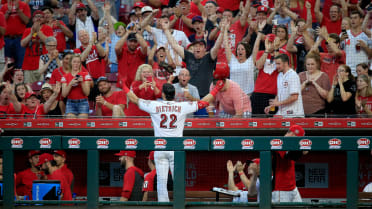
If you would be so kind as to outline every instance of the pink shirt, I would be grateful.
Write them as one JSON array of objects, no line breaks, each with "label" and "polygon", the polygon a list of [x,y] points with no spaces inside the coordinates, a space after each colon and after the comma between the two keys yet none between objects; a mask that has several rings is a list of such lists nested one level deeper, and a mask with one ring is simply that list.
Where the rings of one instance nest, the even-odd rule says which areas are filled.
[{"label": "pink shirt", "polygon": [[[215,99],[216,103],[218,103],[217,107],[219,110],[223,110],[226,113],[231,115],[235,115],[236,114],[236,110],[243,110],[243,112],[251,112],[251,103],[249,98],[243,91],[238,84],[233,81],[229,80],[226,80],[229,82],[229,86],[227,90],[218,92]],[[211,85],[210,90],[212,90],[213,86],[214,85]]]}]

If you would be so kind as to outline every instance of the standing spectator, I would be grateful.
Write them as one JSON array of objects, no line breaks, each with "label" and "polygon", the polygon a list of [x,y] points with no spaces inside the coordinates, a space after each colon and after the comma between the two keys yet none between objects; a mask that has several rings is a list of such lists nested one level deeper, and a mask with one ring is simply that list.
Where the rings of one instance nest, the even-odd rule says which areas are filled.
[{"label": "standing spectator", "polygon": [[[57,96],[57,99],[52,102],[54,103],[51,104],[49,112],[46,114],[50,117],[61,117],[63,114],[64,116],[64,110],[61,109],[61,106],[63,106],[59,104],[63,102],[64,101],[60,101]],[[46,103],[53,94],[54,92],[52,86],[48,83],[44,83],[40,91],[41,99],[41,103]],[[58,82],[57,85],[59,85],[55,88],[56,90],[61,89],[61,83]],[[56,93],[58,96],[59,92],[56,92]]]},{"label": "standing spectator", "polygon": [[175,101],[179,102],[188,101],[199,101],[200,99],[199,93],[197,88],[193,85],[189,83],[190,77],[190,73],[186,68],[182,68],[179,73],[178,76],[178,78],[179,82],[172,85],[175,87]]},{"label": "standing spectator", "polygon": [[351,115],[356,113],[355,108],[355,101],[356,85],[354,79],[354,77],[351,72],[351,68],[346,65],[340,65],[338,68],[337,74],[334,76],[331,90],[329,91],[327,99],[328,103],[330,103],[330,113],[333,114],[347,115]]},{"label": "standing spectator", "polygon": [[168,46],[158,46],[155,40],[157,39],[154,39],[155,44],[149,53],[148,58],[148,64],[151,65],[154,73],[154,77],[156,82],[160,88],[160,90],[164,83],[167,83],[170,77],[173,73],[174,69],[176,66],[174,63],[169,51]]},{"label": "standing spectator", "polygon": [[154,151],[151,151],[149,154],[148,158],[147,156],[147,164],[150,169],[150,172],[146,174],[145,175],[144,181],[142,189],[143,195],[142,201],[147,201],[148,199],[148,192],[154,191],[156,190],[156,186],[155,188],[154,185],[156,177],[156,169],[154,159]]},{"label": "standing spectator", "polygon": [[22,35],[26,28],[27,23],[28,23],[31,16],[30,9],[27,4],[20,0],[8,0],[7,3],[2,6],[0,10],[5,16],[6,21],[5,36],[5,57],[12,57],[15,61],[15,68],[20,69],[22,68],[22,65],[25,54],[25,48],[21,44]]},{"label": "standing spectator", "polygon": [[[273,183],[272,202],[276,203],[283,202],[302,202],[301,196],[296,186],[295,162],[299,159],[304,155],[308,154],[308,151],[276,151],[271,154],[273,154],[272,163],[273,179]],[[300,137],[305,135],[305,132],[301,126],[297,125],[292,125],[289,129],[285,136],[286,137],[291,137],[296,136]]]},{"label": "standing spectator", "polygon": [[26,50],[22,67],[24,71],[25,77],[25,83],[31,84],[36,81],[42,80],[41,76],[38,70],[39,68],[39,60],[41,55],[47,53],[45,46],[46,37],[53,36],[52,28],[47,25],[43,24],[44,22],[44,15],[42,11],[38,10],[33,13],[33,24],[31,28],[27,28],[24,32],[21,42],[21,46],[26,48]]},{"label": "standing spectator", "polygon": [[190,42],[194,42],[194,41],[199,39],[203,39],[205,34],[204,28],[204,24],[203,19],[201,16],[194,16],[192,19],[192,24],[194,32],[192,34],[188,36],[188,38]]},{"label": "standing spectator", "polygon": [[5,85],[0,85],[0,119],[5,119],[12,116],[13,114],[20,113],[22,108],[20,103],[18,102],[16,97],[15,96],[12,92],[11,85],[7,84]]},{"label": "standing spectator", "polygon": [[57,168],[61,170],[66,179],[67,183],[71,189],[71,193],[73,191],[74,177],[74,176],[71,170],[68,168],[66,162],[65,164],[66,158],[66,152],[63,150],[54,150],[53,153],[53,158],[56,163]]},{"label": "standing spectator", "polygon": [[88,118],[89,108],[88,100],[88,96],[90,92],[90,88],[91,78],[87,71],[82,71],[82,62],[81,58],[79,54],[74,54],[71,58],[69,63],[69,67],[71,71],[63,76],[61,80],[62,86],[62,96],[67,97],[66,110],[66,118]]},{"label": "standing spectator", "polygon": [[111,87],[111,84],[106,77],[101,77],[97,79],[97,84],[100,95],[96,97],[96,115],[98,116],[113,117],[123,117],[125,116],[124,111],[127,101],[126,102],[126,97],[122,91],[113,91]]},{"label": "standing spectator", "polygon": [[[237,83],[228,79],[227,78],[230,73],[230,69],[226,63],[218,63],[216,64],[216,68],[213,74],[214,81],[220,80],[224,80],[224,86],[216,95],[214,103],[215,103],[216,109],[219,117],[231,118],[229,117],[250,117],[252,112],[251,107],[250,99],[240,87]],[[212,90],[213,85],[211,84],[210,90]]]},{"label": "standing spectator", "polygon": [[344,40],[345,44],[346,60],[346,64],[351,68],[351,72],[353,76],[357,76],[356,69],[356,65],[365,62],[369,62],[369,51],[370,51],[369,47],[372,47],[372,44],[370,40],[367,35],[363,32],[361,27],[363,19],[363,15],[359,11],[355,10],[350,14],[351,22],[351,29],[347,31],[348,39]]},{"label": "standing spectator", "polygon": [[51,27],[53,31],[53,34],[57,41],[57,47],[56,47],[59,53],[62,53],[66,48],[66,38],[73,38],[73,34],[72,32],[65,24],[62,20],[56,20],[54,15],[55,15],[53,10],[50,7],[46,7],[42,9],[42,10],[44,14],[44,18],[45,24]]},{"label": "standing spectator", "polygon": [[57,48],[56,50],[57,45],[57,41],[55,37],[51,36],[45,39],[46,50],[49,53],[41,55],[39,61],[39,67],[38,71],[42,78],[51,77],[53,71],[61,66],[61,56],[60,58]]},{"label": "standing spectator", "polygon": [[345,0],[340,0],[340,1],[342,8],[340,8],[340,6],[336,4],[331,5],[330,9],[329,10],[329,18],[325,15],[323,15],[325,11],[321,12],[320,9],[320,0],[316,0],[314,11],[317,20],[323,28],[324,25],[329,33],[333,33],[340,34],[341,32],[342,19],[347,16],[347,8]]},{"label": "standing spectator", "polygon": [[[25,104],[22,104],[21,117],[28,118],[32,118],[34,119],[39,118],[43,118],[50,110],[52,106],[58,95],[58,93],[53,93],[49,98],[44,104],[40,104],[40,100],[39,100],[37,95],[33,92],[27,92],[25,95]],[[59,91],[58,86],[55,90]]]},{"label": "standing spectator", "polygon": [[4,13],[0,11],[0,74],[3,71],[5,62],[5,50],[4,46],[5,44],[4,40],[4,36],[6,32],[6,27],[7,27],[5,18]]},{"label": "standing spectator", "polygon": [[72,195],[71,188],[64,174],[62,169],[60,169],[56,166],[56,162],[54,159],[53,155],[52,155],[48,153],[42,153],[39,158],[39,162],[36,166],[40,166],[41,170],[46,174],[46,178],[49,180],[56,180],[60,181],[61,192],[60,197],[61,200],[72,200]]},{"label": "standing spectator", "polygon": [[357,89],[356,93],[355,100],[356,109],[358,114],[366,114],[369,118],[372,114],[372,93],[371,82],[368,76],[366,75],[359,75],[357,78]]},{"label": "standing spectator", "polygon": [[[132,84],[131,88],[134,93],[140,98],[148,100],[156,100],[157,98],[161,98],[161,88],[154,78],[154,74],[151,66],[147,64],[143,64],[138,67],[135,79]],[[139,107],[135,104],[131,102],[129,102],[128,108],[126,111],[126,115],[129,116],[148,116],[148,113],[139,109]]]},{"label": "standing spectator", "polygon": [[252,52],[248,44],[242,42],[238,43],[234,54],[229,46],[227,32],[225,32],[224,39],[226,58],[230,68],[230,79],[235,82],[241,87],[245,94],[250,95],[253,93],[254,87],[254,65],[252,57]]},{"label": "standing spectator", "polygon": [[123,187],[122,189],[120,201],[141,201],[142,199],[142,190],[143,180],[144,174],[142,170],[135,166],[134,162],[134,158],[136,158],[136,152],[134,151],[124,151],[124,150],[117,153],[116,152],[115,156],[119,156],[119,160],[121,165],[126,169],[125,173],[123,177]]},{"label": "standing spectator", "polygon": [[180,0],[177,5],[174,9],[174,15],[170,17],[170,28],[172,28],[176,30],[183,31],[188,38],[193,32],[193,26],[192,19],[197,15],[190,11],[190,4],[189,0]]},{"label": "standing spectator", "polygon": [[[215,67],[217,56],[218,51],[221,45],[223,38],[223,33],[219,36],[214,47],[211,49],[210,53],[206,53],[206,44],[205,40],[197,40],[191,44],[194,45],[194,49],[193,53],[184,48],[177,44],[169,29],[169,23],[163,22],[162,27],[167,38],[170,44],[176,53],[180,55],[183,60],[186,64],[191,76],[190,83],[198,88],[199,93],[201,97],[203,97],[208,94],[208,90],[210,85],[212,81],[212,72]],[[221,24],[222,30],[228,30],[225,28],[226,22]]]},{"label": "standing spectator", "polygon": [[88,13],[87,8],[83,3],[77,0],[75,0],[72,5],[70,9],[69,18],[69,24],[73,27],[75,32],[76,48],[80,48],[81,44],[78,31],[83,30],[87,31],[88,35],[90,36],[89,39],[92,39],[93,32],[95,32],[97,27],[98,27],[99,19],[98,10],[97,8],[91,0],[87,0],[88,5],[91,11],[91,16],[87,16]]},{"label": "standing spectator", "polygon": [[32,198],[32,185],[34,180],[40,180],[42,176],[42,174],[38,168],[37,165],[39,162],[39,157],[41,153],[39,150],[32,150],[28,152],[28,162],[30,166],[31,167],[27,169],[17,173],[16,178],[16,182],[15,182],[17,193],[20,196],[28,196],[31,200]]},{"label": "standing spectator", "polygon": [[305,65],[306,71],[299,74],[300,79],[301,83],[301,90],[303,102],[304,112],[306,116],[322,114],[324,115],[326,111],[326,101],[330,88],[331,88],[329,79],[326,73],[320,71],[320,63],[321,63],[319,54],[314,53],[310,53],[306,55]]},{"label": "standing spectator", "polygon": [[[140,65],[145,63],[147,54],[147,43],[143,38],[140,33],[137,33],[135,28],[131,28],[130,30],[127,30],[117,43],[115,47],[115,50],[118,61],[118,78],[117,87],[122,89],[123,81],[125,79],[127,87],[131,85],[134,80],[136,75],[137,69]],[[140,47],[137,47],[139,43]]]},{"label": "standing spectator", "polygon": [[289,57],[285,54],[281,54],[275,57],[276,67],[279,73],[277,80],[277,95],[275,99],[269,103],[271,105],[265,108],[265,112],[269,113],[271,107],[278,107],[278,111],[277,115],[280,115],[284,117],[304,117],[304,112],[302,100],[301,87],[300,80],[297,74],[293,69],[289,67]]}]

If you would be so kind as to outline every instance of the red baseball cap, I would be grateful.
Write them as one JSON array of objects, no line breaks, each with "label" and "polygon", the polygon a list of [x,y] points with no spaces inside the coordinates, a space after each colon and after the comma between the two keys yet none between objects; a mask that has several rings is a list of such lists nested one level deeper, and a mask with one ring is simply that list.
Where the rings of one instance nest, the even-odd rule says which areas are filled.
[{"label": "red baseball cap", "polygon": [[42,153],[38,150],[32,150],[28,152],[28,156],[29,158],[35,155],[39,155]]},{"label": "red baseball cap", "polygon": [[274,41],[276,36],[274,35],[276,34],[267,34],[265,37],[265,39],[267,39],[271,42],[273,42]]},{"label": "red baseball cap", "polygon": [[133,5],[133,9],[138,7],[139,8],[144,8],[142,7],[147,6],[142,2],[137,2]]},{"label": "red baseball cap", "polygon": [[54,159],[53,155],[52,155],[48,153],[44,153],[39,156],[39,161],[37,165],[35,166],[39,166],[46,162],[54,160]]},{"label": "red baseball cap", "polygon": [[230,69],[228,65],[226,63],[222,62],[218,62],[216,65],[216,67],[213,73],[213,78],[219,80],[220,80],[224,79],[228,77],[230,73]]},{"label": "red baseball cap", "polygon": [[32,95],[33,96],[37,97],[36,93],[34,92],[26,92],[25,96],[24,97],[25,100],[29,99]]},{"label": "red baseball cap", "polygon": [[78,3],[76,6],[76,11],[80,9],[81,10],[82,9],[86,10],[87,9],[85,5],[82,3]]},{"label": "red baseball cap", "polygon": [[148,155],[147,159],[154,160],[154,151],[152,151],[149,153],[149,157]]},{"label": "red baseball cap", "polygon": [[263,6],[260,6],[258,7],[256,12],[259,13],[257,12],[262,12],[267,13],[268,10],[267,7]]},{"label": "red baseball cap", "polygon": [[301,126],[297,125],[292,125],[291,127],[290,125],[289,131],[292,132],[297,136],[303,136],[305,135],[305,131],[304,130]]},{"label": "red baseball cap", "polygon": [[43,16],[44,16],[44,12],[40,10],[36,10],[35,12],[34,10],[33,17],[34,17],[39,14]]},{"label": "red baseball cap", "polygon": [[257,164],[258,166],[260,163],[260,158],[254,158],[256,159],[248,160],[246,161],[247,165],[248,163],[252,163],[252,162]]},{"label": "red baseball cap", "polygon": [[120,152],[115,154],[115,156],[126,156],[134,158],[136,157],[136,153],[135,151],[131,151],[121,150]]},{"label": "red baseball cap", "polygon": [[66,158],[66,152],[63,150],[55,150],[54,149],[53,154],[57,154],[65,158]]},{"label": "red baseball cap", "polygon": [[190,3],[189,2],[188,0],[180,0],[179,3],[180,4],[184,2],[186,3]]}]

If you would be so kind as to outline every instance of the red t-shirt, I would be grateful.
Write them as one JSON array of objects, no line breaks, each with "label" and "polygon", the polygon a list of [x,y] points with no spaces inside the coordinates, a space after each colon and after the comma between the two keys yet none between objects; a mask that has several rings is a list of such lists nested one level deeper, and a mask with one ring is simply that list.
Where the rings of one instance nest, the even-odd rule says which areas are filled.
[{"label": "red t-shirt", "polygon": [[[67,97],[69,99],[76,100],[83,99],[87,99],[88,97],[84,95],[82,87],[80,81],[76,86],[72,86],[70,91]],[[64,75],[61,80],[61,83],[65,83],[68,85],[75,77],[70,73],[68,73]],[[77,74],[79,75],[83,78],[83,82],[88,81],[92,81],[91,77],[88,72],[81,71]]]},{"label": "red t-shirt", "polygon": [[47,114],[44,110],[44,104],[40,104],[36,106],[36,108],[32,110],[27,107],[26,105],[22,104],[21,103],[22,107],[21,114],[22,114],[24,118],[42,118],[42,116]]},{"label": "red t-shirt", "polygon": [[224,9],[228,9],[232,11],[239,10],[240,0],[218,0],[216,1],[218,5],[218,6]]},{"label": "red t-shirt", "polygon": [[[278,71],[275,69],[271,74],[264,72],[264,69],[259,69],[259,72],[256,81],[254,92],[259,93],[265,93],[275,95],[277,94],[277,81]],[[263,51],[259,51],[256,58],[256,61],[259,60],[262,55],[263,55],[264,51],[262,50]],[[271,54],[268,54],[267,59],[271,59]]]},{"label": "red t-shirt", "polygon": [[16,114],[13,104],[14,103],[10,103],[7,105],[0,105],[0,119],[5,119],[9,117],[11,117],[11,115]]},{"label": "red t-shirt", "polygon": [[30,201],[32,198],[32,185],[34,180],[39,180],[41,176],[41,174],[39,173],[35,173],[31,171],[31,168],[30,168],[17,173],[16,178],[16,183],[15,183],[17,190],[17,195],[22,196],[29,196]]},{"label": "red t-shirt", "polygon": [[[3,27],[5,30],[7,26],[4,14],[1,12],[0,13],[0,27]],[[5,43],[4,42],[4,36],[2,35],[0,35],[0,49],[1,49],[3,48]]]},{"label": "red t-shirt", "polygon": [[275,180],[274,191],[291,191],[296,188],[296,184],[295,165],[295,161],[289,159],[285,157],[287,151],[277,151],[274,153],[276,156],[276,161],[272,163],[276,163],[275,170]]},{"label": "red t-shirt", "polygon": [[135,182],[135,173],[138,173],[143,179],[144,174],[142,170],[134,166],[133,166],[129,168],[128,168],[125,173],[123,179],[123,185],[122,192],[121,196],[126,198],[129,199],[131,195]]},{"label": "red t-shirt", "polygon": [[117,87],[122,88],[122,80],[126,78],[126,84],[129,88],[134,80],[137,70],[137,69],[140,65],[145,63],[147,55],[142,53],[140,47],[137,48],[134,52],[130,52],[126,43],[122,46],[122,51],[121,56],[118,56],[118,78]]},{"label": "red t-shirt", "polygon": [[[312,23],[316,23],[317,21],[315,14],[315,13],[314,9],[316,0],[306,0],[304,3],[305,6],[306,2],[310,2],[311,6],[312,19]],[[302,14],[301,12],[300,17],[306,20],[307,18],[307,10],[308,9],[304,8]]]},{"label": "red t-shirt", "polygon": [[343,51],[342,50],[343,55],[339,57],[331,55],[332,54],[326,53],[320,53],[321,61],[321,71],[326,72],[332,84],[333,78],[337,73],[337,70],[339,66],[339,65],[347,63],[346,62],[346,53]]},{"label": "red t-shirt", "polygon": [[[102,76],[105,76],[105,69],[103,65],[102,66],[103,59],[100,58],[96,47],[97,46],[93,45],[91,50],[86,60],[85,61],[87,70],[92,77],[92,78],[97,79]],[[80,54],[86,49],[81,46],[82,47],[74,49],[74,52]]]},{"label": "red t-shirt", "polygon": [[154,191],[154,182],[156,174],[156,169],[153,170],[145,176],[145,177],[142,190],[144,192]]},{"label": "red t-shirt", "polygon": [[60,168],[62,172],[66,179],[67,183],[71,189],[71,185],[74,178],[74,176],[72,172],[67,166],[67,164],[64,164],[64,166]]},{"label": "red t-shirt", "polygon": [[[134,81],[132,84],[132,90],[137,97],[142,99],[149,100],[156,100],[157,98],[161,98],[161,88],[156,84],[160,92],[159,94],[155,95],[155,93],[153,89],[149,87],[147,89],[143,88],[140,91],[139,86],[144,82],[140,81]],[[135,104],[131,102],[130,101],[127,110],[126,108],[125,114],[128,116],[149,116],[149,113],[146,112],[139,109],[138,105]]]},{"label": "red t-shirt", "polygon": [[52,73],[51,77],[49,81],[49,84],[54,85],[58,82],[61,82],[62,77],[65,75],[65,72],[64,72],[62,67],[61,67],[54,69]]},{"label": "red t-shirt", "polygon": [[341,28],[342,18],[340,18],[335,22],[333,22],[328,18],[324,16],[323,16],[321,24],[321,26],[325,26],[326,27],[329,34],[332,33],[336,33],[337,35],[341,33]]},{"label": "red t-shirt", "polygon": [[[367,102],[366,103],[365,107],[371,111],[372,109],[372,96],[367,97],[359,96],[358,95],[358,100],[363,101]],[[362,112],[359,108],[358,113],[360,114],[364,114],[366,113],[364,109]]]},{"label": "red t-shirt", "polygon": [[[113,92],[113,94],[109,97],[104,97],[104,98],[107,102],[115,105],[122,104],[126,105],[127,101],[126,94],[122,91],[115,91],[117,92]],[[112,110],[111,110],[104,105],[102,105],[101,108],[102,112],[102,116],[112,116]]]},{"label": "red t-shirt", "polygon": [[60,181],[60,185],[62,192],[63,196],[61,200],[72,200],[72,197],[71,188],[66,179],[61,169],[56,169],[52,174],[48,175],[47,176],[48,180],[58,180]]},{"label": "red t-shirt", "polygon": [[[23,70],[37,70],[39,67],[39,61],[40,57],[42,54],[46,54],[47,52],[45,48],[45,44],[41,42],[40,38],[35,33],[32,38],[32,39],[26,47],[24,59],[22,67]],[[41,29],[40,29],[46,37],[53,36],[53,31],[51,27],[46,25],[42,25]],[[23,35],[22,40],[30,34],[32,28],[28,28],[24,31]]]},{"label": "red t-shirt", "polygon": [[[244,27],[241,26],[240,19],[230,26],[230,27],[228,35],[229,37],[229,41],[231,45],[231,50],[235,55],[235,50],[237,46],[238,43],[243,39],[245,32],[246,31],[248,27],[248,23],[246,23]],[[219,49],[217,58],[218,62],[223,62],[228,63],[226,57],[225,49],[223,43],[220,49]]]},{"label": "red t-shirt", "polygon": [[[195,3],[191,1],[190,4],[190,13],[193,13],[197,15],[201,16],[201,13],[198,8],[196,4]],[[204,7],[205,5],[208,0],[202,0],[201,3]]]},{"label": "red t-shirt", "polygon": [[[57,42],[57,49],[61,54],[66,48],[66,42],[65,35],[60,27],[58,27],[56,23],[52,25],[53,35],[56,38]],[[59,20],[56,21],[59,21],[62,26],[66,27],[66,26],[63,21]]]},{"label": "red t-shirt", "polygon": [[[7,25],[5,35],[22,35],[26,28],[26,24],[24,24],[15,10],[15,8],[14,8],[6,21]],[[28,4],[27,4],[22,1],[18,1],[19,3],[19,8],[29,19],[31,16],[31,12],[29,7]],[[0,10],[4,15],[8,8],[8,4],[6,4],[2,6]]]},{"label": "red t-shirt", "polygon": [[[179,30],[184,32],[188,38],[192,33],[193,35],[194,31],[193,29],[188,27],[181,19],[182,18],[178,18],[174,25],[173,29]],[[196,16],[198,15],[190,12],[186,17],[190,19],[191,19]],[[170,17],[170,20],[173,20],[174,19],[174,15]]]}]

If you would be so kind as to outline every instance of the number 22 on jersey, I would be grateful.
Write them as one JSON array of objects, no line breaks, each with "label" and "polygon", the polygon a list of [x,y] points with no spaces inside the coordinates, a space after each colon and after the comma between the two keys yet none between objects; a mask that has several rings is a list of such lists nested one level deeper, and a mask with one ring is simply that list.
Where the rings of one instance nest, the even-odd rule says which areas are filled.
[{"label": "number 22 on jersey", "polygon": [[174,124],[177,122],[177,115],[173,114],[170,114],[169,117],[165,114],[161,114],[161,117],[160,128],[169,129],[174,129],[178,127]]}]

